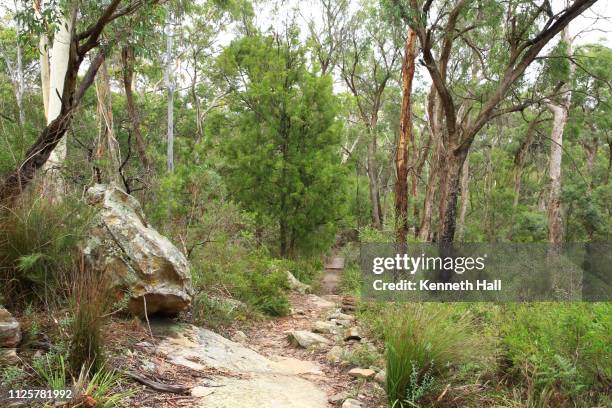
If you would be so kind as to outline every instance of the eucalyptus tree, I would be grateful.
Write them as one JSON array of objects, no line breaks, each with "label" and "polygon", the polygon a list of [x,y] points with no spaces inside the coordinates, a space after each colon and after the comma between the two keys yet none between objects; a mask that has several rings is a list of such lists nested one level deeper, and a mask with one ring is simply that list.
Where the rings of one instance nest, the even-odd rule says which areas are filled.
[{"label": "eucalyptus tree", "polygon": [[553,122],[550,139],[551,143],[549,165],[550,189],[548,203],[548,239],[551,244],[558,245],[562,242],[563,237],[561,207],[561,169],[563,149],[563,135],[568,119],[570,111],[572,94],[571,90],[572,84],[572,78],[575,71],[575,64],[571,63],[572,53],[572,40],[570,37],[567,25],[562,32],[562,39],[559,46],[565,49],[565,53],[564,57],[568,58],[563,76],[558,85],[558,96],[553,100],[551,99],[547,101],[547,105],[553,116]]},{"label": "eucalyptus tree", "polygon": [[400,117],[400,124],[398,141],[396,149],[396,176],[395,199],[396,233],[397,242],[402,246],[406,243],[409,226],[408,225],[408,155],[409,143],[414,150],[414,132],[412,120],[412,84],[415,70],[416,48],[416,32],[409,27],[407,36],[402,67],[402,101]]},{"label": "eucalyptus tree", "polygon": [[[309,41],[312,52],[319,66],[322,75],[333,71],[337,64],[342,51],[342,46],[345,42],[348,31],[350,15],[348,0],[319,0],[315,3],[319,6],[322,15],[311,18],[308,22],[309,32]],[[316,22],[320,20],[320,25]]]},{"label": "eucalyptus tree", "polygon": [[[558,11],[553,11],[548,0],[536,1],[519,0],[502,3],[495,1],[457,0],[451,2],[427,0],[391,0],[397,12],[409,26],[417,32],[423,55],[423,64],[429,73],[439,98],[444,119],[442,163],[440,178],[439,225],[439,242],[450,243],[454,240],[461,169],[476,136],[482,128],[494,118],[511,112],[522,111],[534,101],[521,99],[515,92],[525,80],[525,72],[545,46],[573,20],[591,6],[597,0],[578,0]],[[468,50],[477,54],[479,62],[475,77],[473,69],[456,69]]]},{"label": "eucalyptus tree", "polygon": [[387,23],[380,5],[368,1],[364,1],[360,10],[352,16],[339,59],[340,75],[345,84],[355,98],[357,109],[357,115],[366,131],[368,148],[367,152],[366,167],[368,176],[372,215],[372,224],[374,228],[381,229],[383,222],[383,212],[380,199],[379,170],[377,160],[378,130],[379,114],[385,98],[385,91],[389,83],[399,70],[401,62],[403,37],[395,25]]},{"label": "eucalyptus tree", "polygon": [[[59,24],[54,33],[54,42],[63,39],[66,45],[67,62],[62,58],[63,52],[57,51],[56,69],[51,74],[51,89],[56,91],[54,100],[60,104],[52,107],[51,94],[49,96],[49,118],[53,118],[41,132],[35,143],[30,147],[25,156],[12,172],[5,177],[0,189],[0,202],[16,198],[31,181],[38,170],[44,166],[51,154],[62,140],[70,125],[73,116],[86,91],[93,83],[96,75],[109,50],[109,44],[101,44],[101,36],[107,26],[119,18],[133,14],[146,7],[156,4],[156,0],[146,1],[133,1],[111,0],[102,4],[79,3],[79,7],[73,6],[57,11],[61,17],[57,18],[53,23],[64,20],[67,24]],[[24,19],[29,19],[32,26],[41,28],[33,9],[29,14],[24,13]],[[80,81],[78,76],[80,67],[88,56],[91,56],[86,72]],[[61,78],[60,71],[64,71],[63,81],[54,82],[53,77]],[[51,14],[48,10],[41,10],[39,14],[47,16]],[[64,45],[56,45],[60,48]]]},{"label": "eucalyptus tree", "polygon": [[[8,34],[9,32],[13,40],[10,48],[14,48],[14,52],[10,52],[3,34],[0,38],[0,57],[4,63],[14,90],[16,105],[17,103],[19,125],[22,132],[25,125],[25,112],[24,103],[25,81],[24,52],[23,45],[22,26],[16,18],[10,18],[15,23],[11,30],[2,30]],[[13,0],[13,9],[4,10],[8,12],[10,17],[13,17],[19,14],[26,5],[22,0]]]}]

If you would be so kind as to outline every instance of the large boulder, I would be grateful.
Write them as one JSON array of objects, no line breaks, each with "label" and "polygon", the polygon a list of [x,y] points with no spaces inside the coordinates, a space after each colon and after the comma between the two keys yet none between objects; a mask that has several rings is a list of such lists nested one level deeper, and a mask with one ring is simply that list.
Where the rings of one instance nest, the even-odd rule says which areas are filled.
[{"label": "large boulder", "polygon": [[18,362],[18,359],[15,348],[20,342],[22,337],[21,336],[20,324],[4,307],[0,306],[0,366],[7,364],[14,364]]},{"label": "large boulder", "polygon": [[0,348],[13,348],[17,346],[21,340],[20,324],[4,307],[0,306]]},{"label": "large boulder", "polygon": [[99,209],[97,220],[90,233],[83,252],[88,262],[96,270],[109,275],[112,290],[119,300],[127,294],[129,312],[142,317],[146,309],[147,314],[174,315],[190,306],[193,291],[189,266],[187,259],[171,242],[148,224],[138,200],[116,187],[96,184],[87,191],[87,203]]}]

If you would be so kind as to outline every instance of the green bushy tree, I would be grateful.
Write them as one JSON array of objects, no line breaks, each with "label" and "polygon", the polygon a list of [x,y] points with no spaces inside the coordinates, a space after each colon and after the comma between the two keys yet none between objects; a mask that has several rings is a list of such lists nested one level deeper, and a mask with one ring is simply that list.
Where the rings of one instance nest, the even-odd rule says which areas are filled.
[{"label": "green bushy tree", "polygon": [[256,215],[259,226],[273,225],[277,232],[281,257],[318,247],[326,246],[333,235],[335,223],[343,206],[343,170],[340,166],[340,123],[336,120],[337,100],[333,94],[331,77],[318,75],[307,68],[304,50],[299,44],[297,30],[289,27],[286,37],[255,35],[242,38],[232,43],[219,58],[219,64],[232,92],[229,102],[228,124],[221,147],[225,154],[223,173],[235,198]]}]

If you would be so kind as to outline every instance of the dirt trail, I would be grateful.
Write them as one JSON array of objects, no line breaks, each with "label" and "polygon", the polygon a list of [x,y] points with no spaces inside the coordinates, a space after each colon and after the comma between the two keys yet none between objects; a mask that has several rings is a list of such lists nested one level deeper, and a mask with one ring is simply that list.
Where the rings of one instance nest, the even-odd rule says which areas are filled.
[{"label": "dirt trail", "polygon": [[326,295],[331,295],[338,294],[338,287],[340,279],[344,266],[345,261],[343,257],[336,255],[334,255],[328,259],[325,265],[325,269],[321,281],[321,294]]},{"label": "dirt trail", "polygon": [[[343,394],[347,397],[358,398],[361,403],[360,407],[378,407],[376,392],[370,382],[365,387],[362,380],[353,379],[347,374],[350,367],[331,360],[328,354],[332,347],[346,349],[357,344],[344,341],[346,328],[330,318],[335,313],[340,313],[343,299],[336,293],[344,262],[343,257],[333,256],[327,264],[321,279],[322,296],[292,292],[289,297],[292,308],[289,316],[282,317],[247,325],[240,331],[236,331],[229,340],[208,330],[188,325],[167,327],[162,339],[155,347],[156,354],[164,355],[167,362],[198,372],[209,372],[205,380],[196,380],[192,385],[193,396],[188,405],[212,408],[323,408],[342,405],[342,399],[333,403],[329,402],[331,397]],[[315,324],[332,326],[332,330],[317,334],[325,339],[315,347],[303,348],[289,341],[290,334],[300,330],[312,334]],[[348,326],[354,324],[352,317]]]}]

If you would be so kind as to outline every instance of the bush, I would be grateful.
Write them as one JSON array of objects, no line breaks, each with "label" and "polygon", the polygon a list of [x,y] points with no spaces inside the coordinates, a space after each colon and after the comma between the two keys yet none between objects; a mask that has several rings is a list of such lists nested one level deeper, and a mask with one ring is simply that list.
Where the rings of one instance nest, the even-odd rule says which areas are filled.
[{"label": "bush", "polygon": [[61,202],[53,203],[43,198],[25,194],[12,208],[0,208],[0,284],[3,288],[3,294],[6,298],[4,303],[11,304],[21,301],[28,301],[34,298],[47,303],[54,296],[48,296],[58,288],[58,283],[73,269],[78,245],[85,234],[91,218],[91,213],[86,206],[68,197]]},{"label": "bush", "polygon": [[105,315],[110,305],[108,300],[113,298],[109,295],[107,277],[99,275],[89,268],[82,265],[78,273],[73,276],[72,302],[73,317],[71,327],[71,335],[69,353],[70,369],[76,374],[86,367],[88,372],[96,373],[102,369],[104,365],[103,339],[101,329],[105,319]]},{"label": "bush", "polygon": [[[227,315],[227,311],[220,310],[218,305],[212,305],[210,298],[225,298],[235,299],[245,303],[251,310],[272,316],[281,316],[289,313],[289,303],[285,292],[288,288],[286,273],[278,269],[273,261],[263,251],[248,253],[237,245],[229,245],[224,247],[222,253],[217,253],[218,245],[208,247],[209,256],[204,263],[196,262],[193,267],[194,283],[195,288],[201,292],[201,298],[194,305],[193,317],[208,319],[205,312],[200,309],[212,308],[219,312],[218,318],[224,319],[223,314]],[[212,325],[216,324],[213,317]]]},{"label": "bush", "polygon": [[223,298],[216,298],[205,292],[200,292],[192,299],[192,318],[194,323],[200,325],[205,325],[212,329],[218,329],[229,324],[238,319],[245,318],[249,314],[241,302]]},{"label": "bush", "polygon": [[466,314],[457,314],[452,305],[426,304],[415,304],[399,308],[386,316],[384,336],[386,349],[387,384],[386,389],[389,403],[402,405],[408,400],[412,404],[415,395],[422,397],[425,390],[430,389],[434,378],[438,378],[447,374],[450,368],[459,365],[474,362],[486,364],[492,355],[491,342],[476,329],[473,319]]},{"label": "bush", "polygon": [[589,393],[596,391],[601,395],[605,393],[612,380],[612,365],[609,360],[610,344],[610,334],[612,330],[611,306],[606,303],[587,304],[583,303],[533,303],[535,304],[508,305],[505,311],[501,327],[503,352],[511,364],[507,372],[525,387],[525,399],[531,401],[536,405],[552,398],[559,404],[568,403],[590,405],[599,401],[584,402],[590,399]]}]

